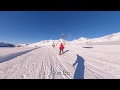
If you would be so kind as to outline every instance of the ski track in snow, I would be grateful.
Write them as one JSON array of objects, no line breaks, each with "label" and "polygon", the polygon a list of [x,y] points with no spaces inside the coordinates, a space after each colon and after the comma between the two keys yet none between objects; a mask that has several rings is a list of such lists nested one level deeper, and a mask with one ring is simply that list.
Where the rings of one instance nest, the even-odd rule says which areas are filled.
[{"label": "ski track in snow", "polygon": [[34,48],[32,47],[27,48],[23,47],[18,47],[20,48],[15,47],[11,48],[13,47],[0,47],[0,56],[7,55],[13,53],[20,52],[32,49]]},{"label": "ski track in snow", "polygon": [[[48,46],[47,46],[35,49],[33,48],[24,48],[20,50],[16,48],[10,49],[14,52],[11,52],[5,48],[3,50],[3,54],[5,55],[2,55],[2,51],[0,51],[0,53],[3,57],[2,58],[6,56],[5,54],[10,55],[8,54],[12,54],[17,51],[17,53],[21,52],[23,54],[17,55],[16,53],[17,57],[10,58],[10,60],[5,61],[1,63],[0,64],[0,78],[3,79],[77,79],[102,79],[116,79],[120,78],[120,46],[118,45],[95,45],[91,46],[94,48],[83,48],[83,46],[81,45],[66,45],[65,48],[64,52],[66,52],[62,55],[58,55],[59,51],[58,47],[52,48],[54,47]],[[26,53],[23,52],[27,51],[26,52]],[[9,57],[8,55],[7,59]],[[6,54],[5,52],[6,50]]]},{"label": "ski track in snow", "polygon": [[21,55],[31,51],[35,49],[36,49],[38,48],[34,48],[32,49],[19,52],[17,52],[5,55],[0,56],[0,63],[1,63],[5,61],[11,60],[11,59]]}]

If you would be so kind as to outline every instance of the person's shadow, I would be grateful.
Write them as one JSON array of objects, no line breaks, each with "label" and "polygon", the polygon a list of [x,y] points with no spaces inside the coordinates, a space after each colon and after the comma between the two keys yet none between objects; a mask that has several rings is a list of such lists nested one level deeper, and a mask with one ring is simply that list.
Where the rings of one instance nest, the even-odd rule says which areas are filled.
[{"label": "person's shadow", "polygon": [[77,65],[74,75],[74,79],[84,79],[84,60],[81,56],[77,55],[77,59],[73,65],[73,68],[77,63]]},{"label": "person's shadow", "polygon": [[64,54],[70,50],[67,50],[62,53]]}]

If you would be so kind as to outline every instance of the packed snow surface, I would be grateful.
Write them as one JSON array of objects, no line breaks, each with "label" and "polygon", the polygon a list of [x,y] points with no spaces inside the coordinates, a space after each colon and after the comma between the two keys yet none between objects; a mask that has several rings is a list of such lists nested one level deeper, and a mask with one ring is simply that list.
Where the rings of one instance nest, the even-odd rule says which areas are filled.
[{"label": "packed snow surface", "polygon": [[35,48],[28,47],[20,48],[0,48],[0,78],[3,79],[116,79],[120,78],[120,46],[118,45],[93,45],[89,46],[83,45],[65,45],[64,55],[58,55],[59,51],[59,47],[57,45],[54,49],[52,46],[47,46]]}]

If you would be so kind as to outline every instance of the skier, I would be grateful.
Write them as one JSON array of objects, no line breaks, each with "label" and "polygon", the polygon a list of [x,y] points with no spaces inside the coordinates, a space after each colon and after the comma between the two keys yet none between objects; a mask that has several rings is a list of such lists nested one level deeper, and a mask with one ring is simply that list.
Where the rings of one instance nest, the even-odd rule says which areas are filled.
[{"label": "skier", "polygon": [[59,51],[60,49],[59,53],[60,55],[63,54],[64,45],[61,43],[59,47]]},{"label": "skier", "polygon": [[53,43],[52,46],[55,47],[55,43]]}]

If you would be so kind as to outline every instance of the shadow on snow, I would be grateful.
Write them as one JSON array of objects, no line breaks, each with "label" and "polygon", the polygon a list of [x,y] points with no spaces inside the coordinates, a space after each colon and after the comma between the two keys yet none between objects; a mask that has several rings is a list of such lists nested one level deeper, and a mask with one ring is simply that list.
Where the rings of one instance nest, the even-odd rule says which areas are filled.
[{"label": "shadow on snow", "polygon": [[33,49],[20,52],[18,52],[10,54],[3,56],[0,57],[0,63],[10,60],[17,57],[18,56],[25,54],[33,50],[38,49],[36,48]]},{"label": "shadow on snow", "polygon": [[81,56],[77,55],[77,58],[74,64],[73,63],[73,68],[76,64],[77,65],[76,68],[74,75],[74,79],[84,79],[84,60]]}]

